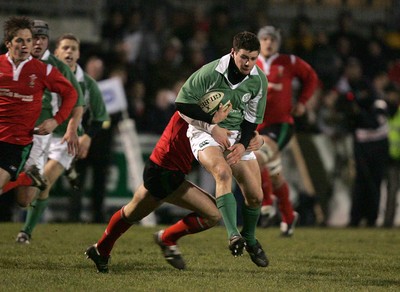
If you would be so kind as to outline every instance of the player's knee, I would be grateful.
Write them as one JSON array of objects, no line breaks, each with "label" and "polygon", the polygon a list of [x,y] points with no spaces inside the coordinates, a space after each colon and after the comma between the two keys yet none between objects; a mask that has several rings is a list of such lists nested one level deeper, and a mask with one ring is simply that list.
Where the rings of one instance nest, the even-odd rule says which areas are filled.
[{"label": "player's knee", "polygon": [[26,200],[18,198],[16,201],[18,206],[22,208],[26,208],[29,207],[29,206],[31,202],[28,200]]},{"label": "player's knee", "polygon": [[222,218],[221,215],[217,209],[216,212],[213,212],[207,215],[205,219],[206,224],[210,227],[212,227],[219,223],[219,222]]},{"label": "player's knee", "polygon": [[246,198],[247,205],[252,208],[257,208],[261,206],[263,197],[262,192],[258,193],[260,194],[255,194],[251,195]]},{"label": "player's knee", "polygon": [[282,162],[280,157],[277,157],[277,158],[273,160],[268,162],[267,165],[269,173],[271,177],[274,176],[279,176],[282,170]]},{"label": "player's knee", "polygon": [[274,157],[275,153],[274,148],[269,145],[266,143],[265,142],[257,152],[257,157],[260,161],[261,159],[261,164],[266,164]]},{"label": "player's knee", "polygon": [[214,169],[213,174],[213,175],[216,181],[221,182],[226,182],[232,179],[232,172],[230,167],[222,166],[218,166]]}]

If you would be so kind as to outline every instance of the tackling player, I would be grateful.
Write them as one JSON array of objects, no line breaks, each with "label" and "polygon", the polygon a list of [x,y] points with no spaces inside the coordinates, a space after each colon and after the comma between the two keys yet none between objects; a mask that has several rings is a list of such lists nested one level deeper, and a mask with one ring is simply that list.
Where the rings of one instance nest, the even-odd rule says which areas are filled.
[{"label": "tackling player", "polygon": [[[175,224],[154,234],[154,240],[160,247],[167,262],[177,269],[185,269],[186,265],[177,246],[178,239],[185,235],[192,234],[206,230],[217,224],[221,217],[216,207],[214,198],[192,183],[185,179],[185,175],[190,172],[194,158],[186,134],[188,125],[176,111],[165,129],[146,164],[143,175],[143,184],[136,190],[131,201],[112,216],[105,231],[99,241],[87,249],[86,254],[96,265],[98,272],[107,273],[109,269],[108,264],[111,251],[117,239],[135,223],[141,220],[165,202],[171,203],[193,211]],[[213,122],[217,122],[225,118],[231,108],[229,107],[225,109],[221,108],[214,116]],[[228,133],[225,129],[215,126],[212,131],[215,136],[226,137]],[[262,141],[257,135],[250,144],[251,149],[258,149]],[[206,127],[206,123],[199,123],[202,127]]]}]

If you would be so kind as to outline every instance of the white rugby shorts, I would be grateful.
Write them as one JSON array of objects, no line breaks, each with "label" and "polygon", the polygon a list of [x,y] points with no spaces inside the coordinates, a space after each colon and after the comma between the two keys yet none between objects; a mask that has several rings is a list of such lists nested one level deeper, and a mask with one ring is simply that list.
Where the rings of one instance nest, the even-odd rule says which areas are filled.
[{"label": "white rugby shorts", "polygon": [[52,137],[50,141],[49,153],[48,158],[56,161],[60,163],[64,168],[65,169],[69,169],[75,156],[68,153],[68,144],[69,143],[65,142],[61,144],[62,137]]},{"label": "white rugby shorts", "polygon": [[50,145],[52,134],[47,134],[49,135],[33,135],[33,144],[30,153],[30,155],[25,165],[25,169],[28,169],[31,165],[36,165],[40,171],[40,172],[43,176],[44,168],[44,166],[48,159]]},{"label": "white rugby shorts", "polygon": [[[198,161],[198,153],[208,147],[213,146],[220,146],[222,149],[221,145],[216,142],[209,133],[203,131],[196,128],[191,125],[189,125],[187,132],[187,136],[189,139],[193,155]],[[236,143],[238,139],[240,132],[236,130],[230,131],[233,133],[229,138],[230,144],[232,145]],[[252,160],[256,159],[255,154],[251,151],[246,151],[241,158],[241,160]]]}]

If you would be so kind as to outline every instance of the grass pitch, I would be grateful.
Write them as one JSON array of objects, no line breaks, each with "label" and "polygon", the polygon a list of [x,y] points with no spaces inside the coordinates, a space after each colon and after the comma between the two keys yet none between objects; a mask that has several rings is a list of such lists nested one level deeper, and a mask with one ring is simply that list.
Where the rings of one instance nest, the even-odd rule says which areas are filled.
[{"label": "grass pitch", "polygon": [[116,242],[112,255],[109,274],[97,274],[93,263],[84,256],[85,249],[99,239],[107,225],[83,224],[43,224],[36,227],[31,245],[19,245],[15,243],[15,237],[21,227],[19,223],[2,223],[0,242],[0,291],[341,291],[400,291],[400,229],[342,229],[320,228],[297,228],[293,238],[280,238],[278,228],[258,229],[257,236],[264,248],[270,260],[270,267],[260,268],[252,263],[247,253],[243,257],[235,258],[231,256],[227,247],[225,228],[220,226],[204,232],[182,238],[179,243],[188,268],[184,271],[177,271],[164,261],[158,246],[152,242],[152,233],[163,227],[150,227],[134,226]]}]

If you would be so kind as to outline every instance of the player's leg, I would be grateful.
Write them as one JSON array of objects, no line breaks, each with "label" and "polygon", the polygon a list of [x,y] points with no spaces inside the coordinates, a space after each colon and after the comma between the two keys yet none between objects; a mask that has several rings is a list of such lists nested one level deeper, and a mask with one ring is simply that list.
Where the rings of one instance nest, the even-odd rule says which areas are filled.
[{"label": "player's leg", "polygon": [[266,135],[262,135],[264,142],[262,146],[259,150],[255,152],[260,169],[261,177],[262,184],[263,198],[261,209],[261,221],[260,219],[261,226],[265,227],[269,226],[271,218],[277,213],[273,204],[273,189],[271,177],[270,170],[273,164],[268,164],[272,161],[274,161],[279,150],[276,142]]},{"label": "player's leg", "polygon": [[[45,167],[44,174],[47,179],[48,184],[45,190],[41,191],[36,198],[32,203],[28,210],[24,226],[21,231],[31,236],[33,231],[36,226],[40,221],[45,210],[48,204],[48,199],[50,190],[55,181],[60,177],[64,170],[64,167],[58,162],[53,160],[49,160]],[[28,187],[27,193],[36,193],[37,189],[32,187]]]},{"label": "player's leg", "polygon": [[44,177],[46,177],[47,183],[47,187],[42,191],[38,195],[36,199],[28,210],[28,212],[22,232],[31,235],[33,231],[36,226],[40,221],[44,212],[47,207],[49,194],[52,187],[60,176],[62,175],[65,169],[69,168],[74,158],[74,157],[68,154],[68,147],[67,143],[61,143],[62,138],[56,137],[50,137],[50,144],[48,154],[48,159],[44,166]]},{"label": "player's leg", "polygon": [[101,238],[93,245],[88,248],[85,253],[96,265],[98,272],[104,273],[108,273],[109,270],[108,265],[110,255],[116,241],[136,222],[137,222],[149,214],[160,205],[160,201],[151,196],[147,189],[142,184],[134,194],[132,199],[129,203],[113,214]]},{"label": "player's leg", "polygon": [[237,227],[237,212],[236,214],[237,205],[236,200],[232,192],[232,172],[230,166],[227,164],[220,147],[208,147],[201,151],[199,151],[199,161],[206,170],[214,177],[216,184],[216,200],[217,206],[223,218],[229,241],[233,238],[240,237],[240,233]]},{"label": "player's leg", "polygon": [[241,233],[246,242],[246,249],[250,255],[253,262],[257,265],[263,267],[268,266],[269,262],[260,244],[256,239],[255,232],[260,214],[262,198],[263,196],[261,186],[261,180],[259,166],[253,154],[254,159],[247,158],[251,160],[242,160],[232,166],[233,174],[241,190],[245,200],[245,203],[242,208],[243,226]]},{"label": "player's leg", "polygon": [[216,205],[215,199],[192,183],[185,180],[174,193],[167,197],[165,201],[183,208],[193,211],[193,212],[187,215],[176,223],[164,230],[163,241],[168,244],[176,244],[178,239],[185,235],[200,232],[208,229],[216,225],[221,218],[221,216]]},{"label": "player's leg", "polygon": [[[0,187],[3,188],[3,186],[4,186],[10,181],[11,177],[9,173],[7,171],[0,167]],[[3,194],[3,191],[2,192]]]}]

